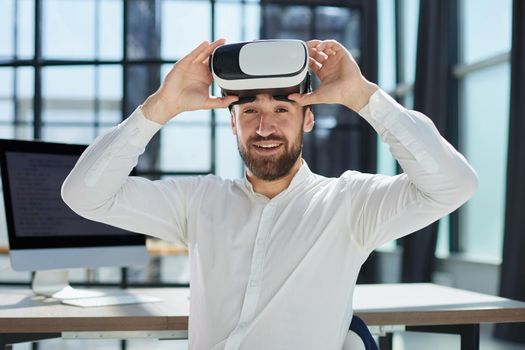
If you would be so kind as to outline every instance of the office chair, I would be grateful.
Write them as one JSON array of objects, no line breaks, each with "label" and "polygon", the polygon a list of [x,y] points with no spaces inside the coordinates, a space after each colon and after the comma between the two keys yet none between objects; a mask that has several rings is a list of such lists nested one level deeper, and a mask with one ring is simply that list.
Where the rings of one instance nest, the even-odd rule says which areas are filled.
[{"label": "office chair", "polygon": [[352,319],[349,331],[346,337],[342,350],[379,350],[377,345],[366,325],[363,320],[358,317],[354,315]]}]

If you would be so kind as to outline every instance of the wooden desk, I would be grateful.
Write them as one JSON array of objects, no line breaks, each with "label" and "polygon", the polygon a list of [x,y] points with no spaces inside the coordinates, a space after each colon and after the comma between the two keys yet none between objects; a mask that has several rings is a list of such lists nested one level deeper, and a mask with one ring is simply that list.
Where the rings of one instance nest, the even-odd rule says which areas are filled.
[{"label": "wooden desk", "polygon": [[[133,289],[128,292],[161,297],[165,302],[95,308],[82,308],[63,305],[53,300],[47,300],[35,296],[27,289],[5,289],[0,289],[0,345],[12,343],[17,340],[24,341],[62,336],[64,332],[116,332],[149,331],[186,331],[188,326],[188,314],[189,310],[188,289],[161,288],[151,289]],[[462,349],[479,349],[479,323],[525,322],[525,303],[497,297],[429,284],[383,284],[381,285],[359,285],[356,289],[354,299],[354,311],[370,326],[389,332],[389,326],[406,326],[407,330],[454,333],[462,335]],[[383,342],[382,349],[389,346],[388,342]]]},{"label": "wooden desk", "polygon": [[[436,285],[430,284],[401,284],[361,285],[356,288],[354,299],[354,310],[369,326],[393,326],[398,325],[408,331],[429,332],[454,334],[461,335],[461,350],[479,350],[479,327],[481,323],[498,323],[525,322],[525,303],[504,298]],[[380,338],[380,350],[392,350],[392,334],[386,327],[381,331],[386,334]]]},{"label": "wooden desk", "polygon": [[[146,248],[149,256],[154,257],[163,256],[184,255],[188,255],[188,249],[179,245],[171,244],[161,240],[148,238],[146,240]],[[5,245],[0,245],[0,255],[9,255],[9,246]]]}]

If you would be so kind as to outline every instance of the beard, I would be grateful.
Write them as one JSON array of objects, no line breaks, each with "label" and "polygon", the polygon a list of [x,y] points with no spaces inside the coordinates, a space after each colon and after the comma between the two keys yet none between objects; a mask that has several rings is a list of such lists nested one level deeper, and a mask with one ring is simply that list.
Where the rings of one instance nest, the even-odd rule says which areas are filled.
[{"label": "beard", "polygon": [[[302,143],[303,131],[301,127],[300,133],[291,145],[285,138],[271,137],[264,137],[258,136],[250,137],[247,141],[248,148],[240,142],[237,136],[237,144],[240,155],[248,169],[258,178],[267,181],[274,181],[287,175],[301,154],[302,148]],[[260,141],[273,141],[282,142],[282,151],[278,154],[267,156],[262,156],[254,153],[251,146],[255,142]]]}]

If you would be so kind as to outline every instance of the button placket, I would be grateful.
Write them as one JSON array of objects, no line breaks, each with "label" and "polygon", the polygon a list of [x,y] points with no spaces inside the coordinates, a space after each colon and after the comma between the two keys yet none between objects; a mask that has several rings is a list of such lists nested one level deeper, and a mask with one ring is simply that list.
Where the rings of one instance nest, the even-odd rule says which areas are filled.
[{"label": "button placket", "polygon": [[225,345],[225,350],[237,350],[247,330],[249,324],[254,316],[259,297],[261,285],[261,280],[264,267],[264,258],[266,254],[266,250],[269,234],[271,230],[275,211],[275,204],[269,202],[262,211],[259,227],[256,236],[252,258],[251,267],[245,294],[238,325],[232,332],[228,338]]}]

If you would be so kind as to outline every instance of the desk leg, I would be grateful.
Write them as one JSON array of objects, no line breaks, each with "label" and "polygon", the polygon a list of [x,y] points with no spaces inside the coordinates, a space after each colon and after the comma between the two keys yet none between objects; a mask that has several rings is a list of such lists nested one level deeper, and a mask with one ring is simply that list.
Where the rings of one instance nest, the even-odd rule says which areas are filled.
[{"label": "desk leg", "polygon": [[382,350],[392,350],[393,346],[393,333],[387,333],[383,336],[380,336],[379,339],[379,349]]},{"label": "desk leg", "polygon": [[407,326],[406,331],[422,332],[437,333],[456,334],[460,335],[461,339],[461,350],[479,350],[480,324],[464,324],[462,325],[446,325],[424,326]]},{"label": "desk leg", "polygon": [[61,333],[4,333],[0,335],[0,350],[8,349],[12,349],[12,344],[28,342],[37,341],[46,339],[59,338],[61,337]]},{"label": "desk leg", "polygon": [[461,339],[461,350],[479,350],[480,344],[479,345],[480,339],[479,341],[480,335],[480,324],[474,324],[469,327],[465,327],[460,333]]}]

